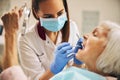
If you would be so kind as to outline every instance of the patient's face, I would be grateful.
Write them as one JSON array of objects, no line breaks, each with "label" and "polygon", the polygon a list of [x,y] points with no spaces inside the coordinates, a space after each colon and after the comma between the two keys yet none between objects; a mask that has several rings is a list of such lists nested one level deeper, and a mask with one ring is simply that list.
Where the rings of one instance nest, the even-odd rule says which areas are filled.
[{"label": "patient's face", "polygon": [[76,58],[82,61],[87,64],[90,63],[92,63],[94,65],[95,64],[98,57],[102,52],[104,49],[107,43],[107,40],[108,28],[106,27],[99,26],[96,28],[90,33],[83,36],[84,37],[83,46],[84,48],[82,50],[78,50],[80,51],[76,54]]}]

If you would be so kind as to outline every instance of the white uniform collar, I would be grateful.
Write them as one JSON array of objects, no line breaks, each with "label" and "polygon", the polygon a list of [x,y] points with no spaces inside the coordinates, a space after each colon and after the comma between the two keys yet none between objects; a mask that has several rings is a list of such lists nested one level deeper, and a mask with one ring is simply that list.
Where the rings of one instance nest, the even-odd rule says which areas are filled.
[{"label": "white uniform collar", "polygon": [[46,45],[47,45],[51,47],[56,47],[56,45],[60,44],[62,40],[62,33],[60,32],[59,31],[56,44],[53,43],[50,38],[46,35],[46,39],[45,42],[46,40]]}]

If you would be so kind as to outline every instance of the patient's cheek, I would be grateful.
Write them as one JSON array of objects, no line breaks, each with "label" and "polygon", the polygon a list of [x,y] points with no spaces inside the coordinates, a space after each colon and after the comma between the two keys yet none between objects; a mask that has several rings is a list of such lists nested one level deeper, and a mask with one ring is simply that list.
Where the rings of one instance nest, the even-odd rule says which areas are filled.
[{"label": "patient's cheek", "polygon": [[78,50],[78,54],[77,52],[76,57],[78,60],[82,60],[84,56],[84,54],[82,50]]}]

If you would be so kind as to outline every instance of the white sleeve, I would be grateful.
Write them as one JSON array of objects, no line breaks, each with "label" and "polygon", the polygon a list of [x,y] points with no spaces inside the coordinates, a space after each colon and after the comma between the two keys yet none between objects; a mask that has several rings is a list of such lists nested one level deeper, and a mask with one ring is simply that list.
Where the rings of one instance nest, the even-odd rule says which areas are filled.
[{"label": "white sleeve", "polygon": [[20,37],[19,39],[18,48],[20,60],[20,62],[24,71],[28,78],[30,78],[30,80],[39,80],[39,78],[45,71],[45,70],[42,64],[39,60],[39,59],[35,53],[34,48],[33,50],[32,46],[28,40],[24,37]]}]

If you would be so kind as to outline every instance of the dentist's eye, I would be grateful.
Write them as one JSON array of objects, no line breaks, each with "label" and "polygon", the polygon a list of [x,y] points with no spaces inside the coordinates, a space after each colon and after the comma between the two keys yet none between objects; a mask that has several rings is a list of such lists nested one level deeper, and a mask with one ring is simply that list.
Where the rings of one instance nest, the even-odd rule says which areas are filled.
[{"label": "dentist's eye", "polygon": [[42,17],[44,18],[53,18],[53,15],[49,15],[47,14]]},{"label": "dentist's eye", "polygon": [[58,16],[60,16],[64,13],[62,12],[57,13]]},{"label": "dentist's eye", "polygon": [[60,11],[56,14],[59,16],[60,16],[65,13],[65,10],[64,9]]}]

